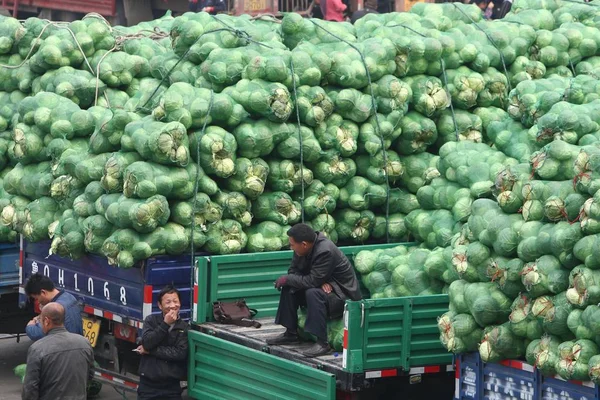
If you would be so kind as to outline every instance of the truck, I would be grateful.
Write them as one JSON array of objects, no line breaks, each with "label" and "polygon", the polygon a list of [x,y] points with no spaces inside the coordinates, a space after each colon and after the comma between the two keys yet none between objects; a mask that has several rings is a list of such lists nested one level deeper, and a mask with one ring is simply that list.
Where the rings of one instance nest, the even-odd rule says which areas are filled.
[{"label": "truck", "polygon": [[109,265],[106,258],[89,254],[75,261],[50,254],[50,241],[31,243],[22,241],[19,249],[22,259],[20,266],[20,284],[18,304],[25,309],[29,303],[23,285],[32,274],[41,273],[49,277],[59,289],[69,292],[79,300],[83,311],[82,318],[84,334],[94,348],[95,358],[99,365],[95,372],[97,381],[107,383],[126,391],[136,391],[138,384],[136,376],[140,356],[131,350],[138,346],[137,340],[141,335],[144,319],[152,313],[159,313],[157,302],[157,294],[166,284],[173,284],[181,292],[181,317],[188,320],[190,316],[192,299],[192,260],[191,255],[153,257],[142,262],[134,268],[122,269]]},{"label": "truck", "polygon": [[600,391],[597,385],[591,382],[573,381],[567,381],[559,376],[545,376],[535,367],[521,360],[504,360],[498,363],[487,363],[483,361],[478,353],[456,355],[455,362],[455,400],[484,399],[507,400],[517,399],[532,400],[600,400]]},{"label": "truck", "polygon": [[25,331],[25,327],[29,320],[35,316],[34,304],[30,303],[25,307],[17,307],[18,303],[19,289],[19,246],[15,243],[2,243],[0,247],[0,334],[6,334],[17,335],[17,341],[19,337]]},{"label": "truck", "polygon": [[[110,266],[105,258],[93,255],[87,255],[75,261],[48,254],[50,242],[32,243],[23,242],[20,250],[22,258],[20,304],[26,306],[27,300],[22,286],[32,273],[41,273],[51,278],[59,288],[72,294],[82,302],[84,333],[93,345],[96,358],[100,366],[95,372],[97,380],[131,392],[137,389],[138,381],[136,375],[139,357],[132,349],[136,347],[143,328],[143,319],[150,314],[160,312],[156,304],[156,295],[164,285],[172,283],[180,290],[182,297],[181,316],[190,319],[188,395],[194,398],[223,398],[277,398],[351,399],[372,398],[401,390],[409,398],[422,398],[423,394],[438,393],[433,398],[443,398],[452,392],[454,381],[452,357],[439,342],[436,318],[448,310],[448,295],[443,295],[348,301],[344,314],[344,348],[341,352],[309,360],[300,353],[309,343],[298,346],[267,346],[265,339],[282,331],[282,327],[273,324],[280,294],[273,287],[273,280],[287,271],[292,255],[291,251],[214,256],[207,254],[153,257],[130,269],[122,269]],[[249,306],[258,310],[257,319],[263,324],[260,329],[218,324],[212,319],[212,302],[217,301],[230,301],[244,298]],[[396,244],[340,247],[351,261],[359,251],[398,245]]]},{"label": "truck", "polygon": [[[437,399],[450,398],[453,384],[453,368],[452,355],[445,350],[439,340],[437,318],[448,310],[448,295],[438,295],[347,301],[343,315],[344,325],[343,348],[341,352],[311,359],[301,354],[311,343],[289,346],[268,346],[265,339],[283,332],[284,328],[274,324],[280,294],[273,288],[273,282],[281,275],[287,273],[292,256],[291,250],[278,252],[197,257],[195,264],[192,328],[189,334],[190,346],[188,392],[192,398],[247,399],[279,398],[284,399],[367,399],[392,397],[401,392],[404,399]],[[212,314],[212,304],[216,301],[233,301],[244,298],[249,307],[258,310],[256,318],[263,325],[260,329],[215,323]],[[394,246],[398,244],[339,247],[351,262],[360,251]]]}]

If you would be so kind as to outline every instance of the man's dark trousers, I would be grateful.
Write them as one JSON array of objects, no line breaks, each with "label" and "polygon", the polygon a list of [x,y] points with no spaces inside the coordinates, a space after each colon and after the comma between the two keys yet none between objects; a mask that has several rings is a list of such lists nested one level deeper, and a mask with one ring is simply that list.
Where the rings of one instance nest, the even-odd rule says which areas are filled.
[{"label": "man's dark trousers", "polygon": [[182,390],[179,381],[153,382],[141,377],[138,392],[137,400],[182,400]]},{"label": "man's dark trousers", "polygon": [[307,310],[307,315],[304,330],[322,340],[327,342],[327,318],[338,318],[342,316],[345,302],[333,292],[327,294],[322,288],[312,288],[304,290],[299,290],[292,292],[291,287],[283,287],[281,293],[279,305],[275,321],[275,323],[286,327],[289,331],[296,332],[298,325],[298,307],[305,306]]}]

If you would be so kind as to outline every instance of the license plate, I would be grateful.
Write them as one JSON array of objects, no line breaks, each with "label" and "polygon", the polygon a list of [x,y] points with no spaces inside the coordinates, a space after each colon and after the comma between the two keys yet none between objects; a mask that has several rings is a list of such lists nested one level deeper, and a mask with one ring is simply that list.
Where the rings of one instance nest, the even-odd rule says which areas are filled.
[{"label": "license plate", "polygon": [[98,339],[100,327],[100,321],[95,320],[83,317],[82,319],[83,325],[83,333],[86,338],[90,343],[92,347],[95,347]]}]

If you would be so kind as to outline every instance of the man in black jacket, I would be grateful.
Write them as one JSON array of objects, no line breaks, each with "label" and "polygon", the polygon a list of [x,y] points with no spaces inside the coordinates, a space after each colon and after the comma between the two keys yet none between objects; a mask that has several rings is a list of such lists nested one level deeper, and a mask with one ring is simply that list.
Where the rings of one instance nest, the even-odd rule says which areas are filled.
[{"label": "man in black jacket", "polygon": [[298,342],[297,326],[298,314],[298,307],[306,305],[307,311],[305,331],[317,337],[317,343],[304,353],[307,357],[317,357],[328,353],[331,349],[327,340],[327,318],[334,319],[342,316],[346,299],[358,300],[362,298],[358,281],[351,263],[335,244],[322,233],[316,232],[306,224],[296,224],[288,232],[290,247],[294,252],[291,266],[287,274],[278,278],[275,283],[275,287],[281,290],[280,302],[275,322],[287,328],[286,332],[274,338],[267,340],[267,344],[272,345],[292,344]]},{"label": "man in black jacket", "polygon": [[141,344],[136,350],[142,355],[139,368],[140,376],[140,383],[138,389],[138,400],[160,399],[165,400],[181,400],[182,391],[180,381],[187,380],[188,339],[187,338],[188,324],[179,317],[180,303],[180,297],[177,289],[169,285],[161,290],[158,296],[158,305],[163,314],[154,314],[147,317],[144,322]]}]

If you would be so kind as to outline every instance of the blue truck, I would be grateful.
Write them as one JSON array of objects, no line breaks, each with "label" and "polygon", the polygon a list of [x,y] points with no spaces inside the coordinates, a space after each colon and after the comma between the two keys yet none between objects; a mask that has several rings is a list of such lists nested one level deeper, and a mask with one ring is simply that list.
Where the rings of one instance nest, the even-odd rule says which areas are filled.
[{"label": "blue truck", "polygon": [[[75,261],[49,254],[50,242],[23,243],[20,250],[22,258],[20,288],[18,302],[21,307],[28,307],[29,302],[22,286],[33,273],[40,273],[50,277],[57,287],[74,295],[82,304],[84,334],[94,348],[95,357],[100,367],[96,369],[96,379],[128,391],[136,391],[138,381],[131,375],[136,374],[140,356],[132,351],[137,345],[137,339],[142,330],[144,318],[153,313],[161,312],[157,306],[157,294],[166,284],[172,284],[177,287],[182,296],[181,316],[185,319],[190,319],[191,301],[192,260],[190,255],[174,257],[170,256],[153,257],[142,262],[134,268],[126,269],[117,268],[108,264],[106,258],[93,255],[87,255]],[[19,273],[17,270],[17,286]]]},{"label": "blue truck", "polygon": [[29,304],[25,307],[17,307],[19,294],[19,285],[20,281],[19,276],[19,258],[20,254],[18,244],[0,244],[0,334],[12,334],[19,335],[24,333],[27,322],[35,315],[33,304]]}]

